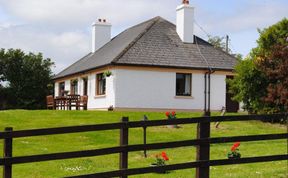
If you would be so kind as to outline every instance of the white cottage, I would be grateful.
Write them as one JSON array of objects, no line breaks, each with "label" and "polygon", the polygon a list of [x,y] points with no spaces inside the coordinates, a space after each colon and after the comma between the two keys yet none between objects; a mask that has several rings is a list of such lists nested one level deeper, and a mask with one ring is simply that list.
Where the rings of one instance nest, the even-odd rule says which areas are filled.
[{"label": "white cottage", "polygon": [[[233,75],[232,71],[237,61],[234,57],[220,50],[215,48],[210,44],[202,39],[194,35],[193,24],[194,9],[186,2],[177,7],[177,20],[176,25],[160,17],[156,17],[127,29],[115,37],[111,39],[111,25],[104,20],[100,19],[93,24],[92,37],[92,51],[88,54],[58,74],[54,77],[55,85],[55,96],[61,95],[65,89],[72,94],[88,95],[88,109],[106,109],[113,105],[115,110],[168,110],[172,109],[181,110],[203,110],[207,105],[209,97],[210,101],[211,110],[219,110],[224,106],[229,111],[237,111],[239,105],[231,102],[230,96],[227,92],[225,79]],[[206,74],[211,71],[211,87],[210,98],[207,89],[209,79]],[[111,71],[112,76],[104,76]]]}]

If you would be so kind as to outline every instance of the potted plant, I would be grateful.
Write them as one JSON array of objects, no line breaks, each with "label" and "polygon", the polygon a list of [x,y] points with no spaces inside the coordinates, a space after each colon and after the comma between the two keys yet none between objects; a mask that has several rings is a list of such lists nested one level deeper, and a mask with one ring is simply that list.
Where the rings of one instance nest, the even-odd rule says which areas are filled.
[{"label": "potted plant", "polygon": [[[176,112],[174,111],[170,112],[166,112],[165,114],[168,120],[172,120],[176,119]],[[174,128],[179,128],[179,126],[177,125],[169,125],[169,127]]]},{"label": "potted plant", "polygon": [[107,70],[103,73],[104,77],[110,77],[112,74],[113,73],[109,70]]},{"label": "potted plant", "polygon": [[[169,159],[166,153],[166,152],[163,151],[160,155],[160,153],[158,154],[156,154],[155,159],[156,157],[156,162],[152,163],[151,166],[156,167],[161,166],[165,166],[167,161],[169,161]],[[157,171],[160,173],[165,173],[168,171]]]},{"label": "potted plant", "polygon": [[240,146],[240,142],[236,142],[236,144],[235,142],[231,148],[231,152],[230,150],[227,155],[228,159],[236,159],[241,158],[241,155],[238,147]]},{"label": "potted plant", "polygon": [[113,105],[111,105],[108,107],[108,111],[113,111],[114,109]]},{"label": "potted plant", "polygon": [[71,81],[72,86],[75,86],[77,84],[78,80],[76,79],[75,79]]}]

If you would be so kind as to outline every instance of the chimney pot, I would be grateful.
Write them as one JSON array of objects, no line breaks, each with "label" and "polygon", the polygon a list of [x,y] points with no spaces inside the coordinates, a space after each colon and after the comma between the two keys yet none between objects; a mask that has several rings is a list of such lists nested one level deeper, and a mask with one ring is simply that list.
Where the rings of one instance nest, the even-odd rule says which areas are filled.
[{"label": "chimney pot", "polygon": [[103,20],[99,19],[98,18],[98,22],[101,22]]},{"label": "chimney pot", "polygon": [[189,4],[189,0],[183,0],[182,3],[183,4]]},{"label": "chimney pot", "polygon": [[103,22],[106,23],[106,19],[103,19]]}]

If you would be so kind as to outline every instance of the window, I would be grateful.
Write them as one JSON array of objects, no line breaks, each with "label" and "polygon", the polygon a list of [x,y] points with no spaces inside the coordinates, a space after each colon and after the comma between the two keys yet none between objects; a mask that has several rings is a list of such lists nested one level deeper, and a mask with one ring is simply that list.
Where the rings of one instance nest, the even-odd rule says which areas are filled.
[{"label": "window", "polygon": [[88,77],[84,77],[86,78],[82,78],[83,82],[83,95],[87,95],[88,93]]},{"label": "window", "polygon": [[191,96],[191,81],[192,75],[190,74],[176,73],[176,96]]},{"label": "window", "polygon": [[97,74],[96,77],[96,95],[105,95],[106,91],[106,80],[103,73],[99,73],[101,74]]},{"label": "window", "polygon": [[58,95],[60,96],[64,96],[65,86],[65,82],[60,82],[59,85],[59,90]]},{"label": "window", "polygon": [[71,79],[70,84],[71,92],[69,92],[73,95],[78,94],[78,80],[76,79],[72,80]]}]

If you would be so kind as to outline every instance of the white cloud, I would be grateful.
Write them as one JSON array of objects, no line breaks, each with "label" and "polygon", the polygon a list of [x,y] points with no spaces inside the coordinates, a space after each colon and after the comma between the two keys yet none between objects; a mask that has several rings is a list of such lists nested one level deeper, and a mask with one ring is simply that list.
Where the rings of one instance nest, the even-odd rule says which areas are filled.
[{"label": "white cloud", "polygon": [[[215,14],[203,11],[200,11],[200,20],[202,24],[208,32],[213,33],[219,33],[224,32],[225,34],[245,31],[253,29],[262,28],[269,26],[281,20],[285,17],[288,17],[287,7],[277,1],[271,1],[255,2],[251,1],[246,4],[241,6],[234,9],[234,11],[229,13],[229,15],[219,12]],[[207,14],[204,17],[203,13]]]},{"label": "white cloud", "polygon": [[[56,64],[55,72],[58,72],[74,62],[81,57],[90,52],[90,32],[90,25],[100,17],[105,18],[112,23],[112,34],[116,35],[127,28],[155,16],[161,16],[175,23],[175,8],[182,1],[152,0],[0,0],[0,16],[6,17],[0,20],[0,48],[20,48],[26,51],[38,52],[42,52],[45,57],[50,57]],[[196,5],[195,14],[197,21],[206,31],[212,35],[223,35],[231,33],[237,35],[249,31],[268,26],[288,16],[287,5],[283,5],[284,0],[267,1],[269,0],[244,0],[232,2],[236,5],[230,8],[226,7],[226,9],[222,7],[214,9],[213,6],[219,3],[224,4],[231,1],[225,0],[220,0],[216,2],[215,0],[196,0],[191,2]],[[200,29],[196,28],[196,34],[205,37],[203,33]],[[239,46],[243,49],[243,45],[234,45]],[[242,39],[241,43],[246,43]],[[249,39],[250,43],[254,40]],[[235,38],[232,40],[237,42]]]},{"label": "white cloud", "polygon": [[[84,25],[86,26],[96,20],[96,18],[101,17],[108,19],[112,23],[117,26],[129,23],[143,17],[148,15],[153,16],[159,15],[159,10],[161,11],[170,10],[166,7],[170,4],[165,4],[163,5],[163,1],[157,0],[154,1],[150,0],[146,1],[124,0],[104,0],[106,1],[100,0],[11,0],[7,1],[3,0],[0,3],[3,6],[5,6],[7,11],[22,20],[30,22],[39,23],[52,24],[60,26],[76,26]],[[162,5],[163,9],[159,9]]]},{"label": "white cloud", "polygon": [[74,62],[82,56],[89,52],[90,48],[89,41],[90,39],[88,35],[82,32],[71,32],[55,33],[48,31],[40,31],[41,28],[37,28],[30,25],[20,25],[18,26],[12,26],[0,29],[0,38],[1,36],[0,44],[0,48],[19,48],[27,52],[32,52],[36,53],[41,52],[45,55],[43,56],[50,58],[55,62],[57,67],[54,71],[58,72],[68,65]]}]

